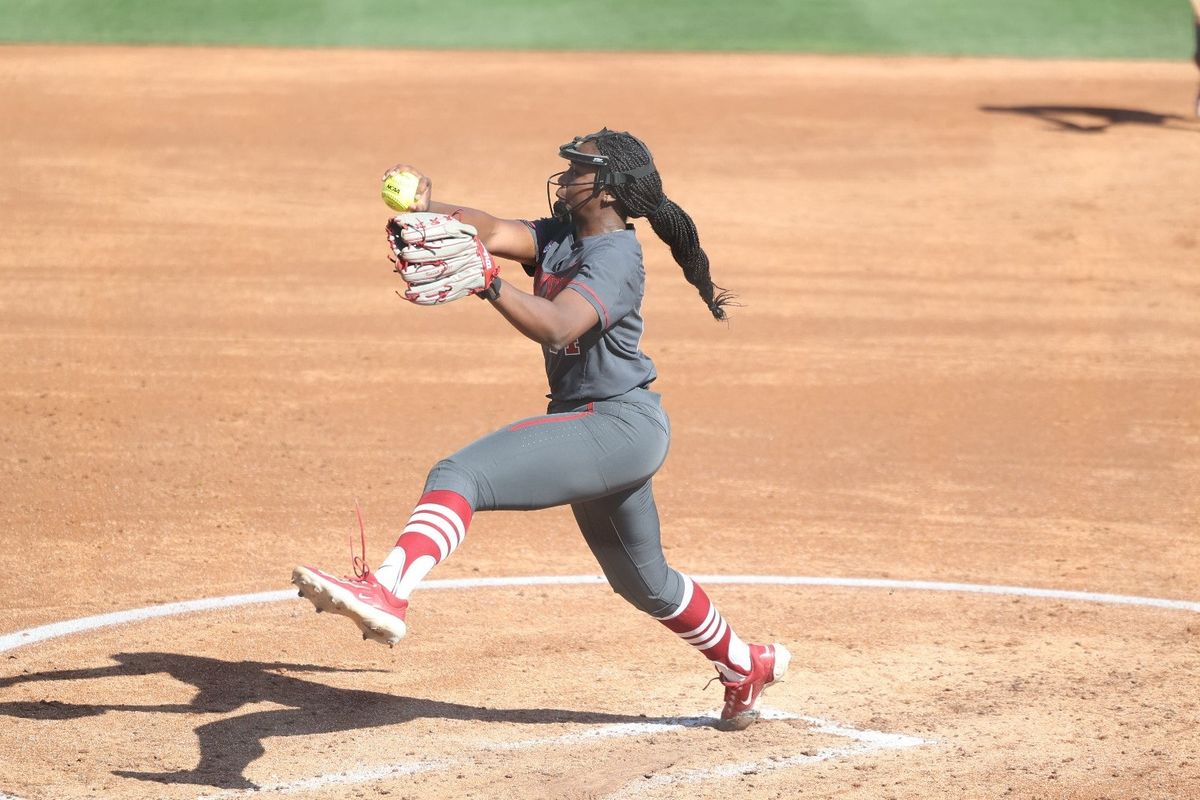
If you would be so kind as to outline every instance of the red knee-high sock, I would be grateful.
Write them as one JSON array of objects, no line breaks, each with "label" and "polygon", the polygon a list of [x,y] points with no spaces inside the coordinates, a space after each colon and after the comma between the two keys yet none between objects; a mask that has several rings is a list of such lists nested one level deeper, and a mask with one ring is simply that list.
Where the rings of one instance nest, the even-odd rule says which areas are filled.
[{"label": "red knee-high sock", "polygon": [[685,641],[700,650],[728,680],[739,680],[749,673],[751,667],[748,647],[728,624],[701,587],[684,574],[684,594],[680,605],[676,611],[664,617],[658,617],[659,621]]},{"label": "red knee-high sock", "polygon": [[414,509],[393,550],[375,572],[376,578],[398,598],[407,599],[416,586],[434,566],[447,558],[463,541],[472,516],[472,510],[466,499],[457,493],[446,490],[434,490],[424,494]]}]

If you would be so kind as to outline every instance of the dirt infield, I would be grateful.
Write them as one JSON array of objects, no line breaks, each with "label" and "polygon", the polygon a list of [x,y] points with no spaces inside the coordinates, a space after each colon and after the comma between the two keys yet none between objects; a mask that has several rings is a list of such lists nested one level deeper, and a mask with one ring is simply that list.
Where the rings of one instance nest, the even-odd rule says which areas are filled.
[{"label": "dirt infield", "polygon": [[[708,589],[745,639],[786,641],[796,655],[789,681],[767,694],[774,717],[739,735],[720,734],[698,719],[721,702],[703,659],[597,583],[476,586],[470,578],[596,574],[568,511],[481,514],[460,551],[430,577],[469,583],[417,593],[409,638],[394,650],[361,642],[345,620],[317,617],[295,597],[138,621],[6,648],[0,676],[0,798],[376,797],[415,798],[1179,798],[1200,796],[1200,151],[1200,125],[1186,116],[1196,79],[1190,65],[750,56],[500,54],[0,47],[0,186],[5,244],[0,250],[1,636],[65,620],[168,602],[283,590],[297,561],[343,568],[356,496],[364,506],[374,561],[383,556],[435,460],[483,433],[543,408],[540,354],[482,302],[423,310],[400,301],[385,253],[379,173],[402,158],[433,174],[436,195],[515,216],[540,216],[557,144],[604,125],[634,131],[653,147],[669,194],[695,217],[718,281],[744,302],[729,325],[715,324],[648,228],[647,352],[656,359],[675,439],[656,488],[671,563],[696,575],[891,579],[896,585],[712,583]],[[1174,608],[1034,595],[1028,587],[1189,601]],[[1015,587],[1004,595],[917,586],[912,580]]]}]

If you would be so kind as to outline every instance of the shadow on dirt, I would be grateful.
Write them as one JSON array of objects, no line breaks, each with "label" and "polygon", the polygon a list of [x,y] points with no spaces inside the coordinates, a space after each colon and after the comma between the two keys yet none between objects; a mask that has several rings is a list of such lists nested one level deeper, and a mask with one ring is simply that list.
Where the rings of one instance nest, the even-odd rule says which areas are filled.
[{"label": "shadow on dirt", "polygon": [[300,678],[288,673],[343,673],[388,671],[348,669],[301,664],[261,662],[236,662],[173,653],[143,652],[115,654],[115,666],[50,671],[0,678],[0,688],[38,681],[67,681],[164,674],[196,687],[198,692],[189,704],[87,704],[44,700],[36,702],[0,702],[0,715],[41,720],[67,720],[100,715],[111,711],[200,714],[230,713],[247,704],[274,703],[288,708],[257,711],[201,724],[194,730],[199,738],[200,759],[195,769],[166,772],[138,772],[119,770],[112,774],[162,783],[195,784],[224,788],[259,788],[242,775],[246,767],[265,752],[262,741],[269,737],[314,735],[400,724],[419,718],[429,718],[529,724],[566,723],[599,724],[656,722],[655,718],[553,709],[505,709],[471,706],[362,690],[339,688]]},{"label": "shadow on dirt", "polygon": [[[1199,133],[1200,131],[1190,118],[1172,114],[1163,114],[1135,109],[1063,105],[985,106],[978,107],[984,113],[1003,113],[1024,115],[1050,123],[1056,130],[1087,134],[1102,133],[1115,126],[1122,125],[1155,126],[1177,131]],[[1181,127],[1169,123],[1182,123]]]}]

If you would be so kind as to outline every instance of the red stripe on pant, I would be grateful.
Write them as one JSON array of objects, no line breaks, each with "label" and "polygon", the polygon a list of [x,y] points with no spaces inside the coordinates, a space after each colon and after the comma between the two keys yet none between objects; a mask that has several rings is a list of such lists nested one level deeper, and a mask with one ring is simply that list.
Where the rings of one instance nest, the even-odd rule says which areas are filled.
[{"label": "red stripe on pant", "polygon": [[594,413],[594,403],[588,403],[585,411],[571,414],[555,414],[524,421],[516,424],[510,427],[508,431],[517,431],[532,426],[556,422],[562,422],[581,418]]}]

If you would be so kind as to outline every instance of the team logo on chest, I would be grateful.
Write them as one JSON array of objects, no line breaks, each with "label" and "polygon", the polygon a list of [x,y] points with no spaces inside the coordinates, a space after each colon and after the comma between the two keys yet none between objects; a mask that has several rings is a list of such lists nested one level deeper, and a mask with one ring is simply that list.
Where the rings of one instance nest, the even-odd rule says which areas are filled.
[{"label": "team logo on chest", "polygon": [[541,297],[552,300],[573,280],[582,265],[582,259],[577,256],[571,258],[565,266],[560,268],[551,268],[555,271],[549,272],[540,267],[535,274],[535,293]]}]

